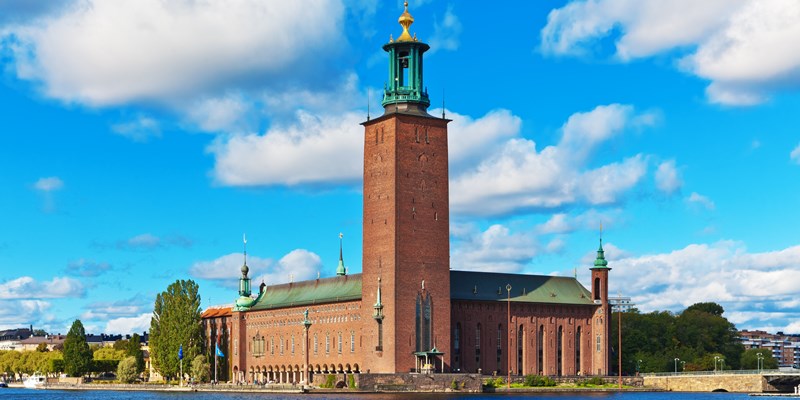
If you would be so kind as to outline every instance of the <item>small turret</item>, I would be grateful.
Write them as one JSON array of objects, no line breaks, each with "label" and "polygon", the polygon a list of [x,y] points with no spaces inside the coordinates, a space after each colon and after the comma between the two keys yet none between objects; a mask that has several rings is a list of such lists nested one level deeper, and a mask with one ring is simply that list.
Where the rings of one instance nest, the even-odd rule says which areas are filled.
[{"label": "small turret", "polygon": [[336,274],[338,276],[342,276],[346,275],[346,269],[343,262],[342,243],[343,234],[341,233],[339,234],[340,242],[340,250],[338,266],[337,265]]},{"label": "small turret", "polygon": [[240,311],[245,310],[252,306],[255,302],[255,300],[251,298],[251,279],[248,277],[249,269],[246,262],[246,236],[243,235],[244,251],[244,260],[243,265],[240,270],[242,274],[240,278],[239,289],[239,297],[235,303],[235,310]]}]

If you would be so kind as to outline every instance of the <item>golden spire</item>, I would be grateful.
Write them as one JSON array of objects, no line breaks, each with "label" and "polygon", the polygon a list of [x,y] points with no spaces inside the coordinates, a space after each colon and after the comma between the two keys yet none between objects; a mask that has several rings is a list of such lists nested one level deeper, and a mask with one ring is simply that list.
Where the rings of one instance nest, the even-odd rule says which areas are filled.
[{"label": "golden spire", "polygon": [[403,32],[397,39],[398,42],[407,41],[415,41],[413,37],[410,34],[408,29],[414,21],[414,19],[408,11],[408,2],[405,0],[404,5],[405,9],[399,18],[398,21],[403,28]]}]

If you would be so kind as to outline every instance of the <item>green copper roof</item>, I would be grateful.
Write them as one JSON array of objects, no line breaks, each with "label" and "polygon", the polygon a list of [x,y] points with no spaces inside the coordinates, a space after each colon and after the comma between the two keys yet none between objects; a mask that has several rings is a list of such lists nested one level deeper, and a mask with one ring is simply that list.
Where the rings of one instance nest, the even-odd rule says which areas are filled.
[{"label": "green copper roof", "polygon": [[465,271],[450,271],[451,300],[506,301],[508,296],[506,285],[511,284],[511,301],[518,302],[587,305],[594,304],[591,300],[591,293],[585,288],[573,277],[477,272]]},{"label": "green copper roof", "polygon": [[356,300],[361,299],[362,279],[361,274],[352,274],[320,279],[266,286],[264,294],[260,295],[259,299],[249,310],[268,309],[304,305]]},{"label": "green copper roof", "polygon": [[602,239],[601,237],[599,248],[597,252],[597,257],[594,263],[594,268],[607,268],[608,263],[604,256],[604,251],[602,245]]}]

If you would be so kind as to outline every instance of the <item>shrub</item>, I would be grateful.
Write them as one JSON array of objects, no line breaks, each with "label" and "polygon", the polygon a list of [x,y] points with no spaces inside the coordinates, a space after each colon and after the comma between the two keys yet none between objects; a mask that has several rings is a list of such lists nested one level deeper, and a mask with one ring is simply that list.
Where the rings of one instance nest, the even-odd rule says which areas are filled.
[{"label": "shrub", "polygon": [[353,374],[349,374],[351,375],[348,375],[348,387],[351,388],[355,388],[356,386],[355,379]]},{"label": "shrub", "polygon": [[451,382],[450,388],[454,390],[458,390],[459,388],[458,382],[454,379]]},{"label": "shrub", "polygon": [[537,387],[556,386],[556,382],[552,379],[546,376],[532,375],[526,375],[524,379],[524,386]]},{"label": "shrub", "polygon": [[119,363],[117,370],[117,376],[120,382],[125,383],[133,383],[138,376],[138,372],[136,370],[136,361],[135,357],[128,357]]},{"label": "shrub", "polygon": [[336,376],[334,375],[327,375],[326,377],[326,381],[319,387],[326,388],[334,388],[334,387],[336,383]]}]

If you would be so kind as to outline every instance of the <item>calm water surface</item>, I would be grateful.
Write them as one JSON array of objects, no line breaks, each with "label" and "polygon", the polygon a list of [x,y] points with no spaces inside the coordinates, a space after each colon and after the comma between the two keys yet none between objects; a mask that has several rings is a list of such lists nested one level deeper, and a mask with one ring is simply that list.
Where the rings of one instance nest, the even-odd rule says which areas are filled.
[{"label": "calm water surface", "polygon": [[461,395],[457,394],[358,394],[324,395],[289,395],[246,393],[218,393],[186,392],[178,393],[156,392],[89,391],[73,391],[39,390],[9,388],[0,390],[0,399],[58,400],[63,399],[108,400],[187,400],[192,399],[209,400],[213,399],[232,400],[278,399],[283,400],[343,400],[353,398],[367,400],[377,400],[381,399],[394,400],[423,400],[427,399],[444,400],[467,399],[467,400],[494,399],[510,400],[515,399],[541,399],[574,400],[588,399],[597,400],[679,400],[683,399],[704,400],[736,400],[753,399],[744,394],[716,393],[633,393],[541,394],[514,395],[492,394]]}]

